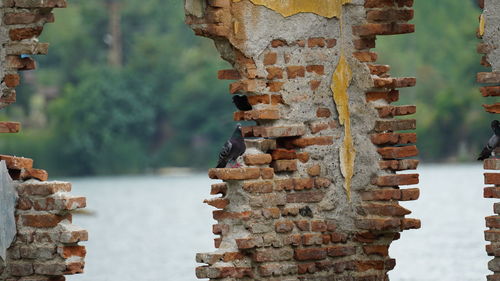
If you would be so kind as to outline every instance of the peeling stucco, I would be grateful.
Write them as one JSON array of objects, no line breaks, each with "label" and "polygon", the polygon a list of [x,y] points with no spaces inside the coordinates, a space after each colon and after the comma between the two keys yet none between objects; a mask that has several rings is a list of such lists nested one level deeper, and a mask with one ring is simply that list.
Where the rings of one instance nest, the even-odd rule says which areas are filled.
[{"label": "peeling stucco", "polygon": [[[342,7],[344,4],[352,2],[349,0],[313,0],[315,1],[307,0],[248,0],[256,5],[260,5],[264,6],[281,14],[282,16],[287,17],[301,13],[314,13],[321,16],[329,18],[337,17],[338,18],[341,13]],[[239,2],[242,0],[233,0],[233,2]]]},{"label": "peeling stucco", "polygon": [[332,82],[331,89],[333,93],[333,96],[339,116],[339,123],[344,126],[344,134],[343,143],[340,149],[340,166],[342,174],[344,177],[344,187],[350,201],[351,195],[351,182],[354,172],[355,151],[351,131],[351,127],[349,107],[349,99],[347,90],[352,79],[352,71],[344,55],[341,55],[337,66],[332,78]]}]

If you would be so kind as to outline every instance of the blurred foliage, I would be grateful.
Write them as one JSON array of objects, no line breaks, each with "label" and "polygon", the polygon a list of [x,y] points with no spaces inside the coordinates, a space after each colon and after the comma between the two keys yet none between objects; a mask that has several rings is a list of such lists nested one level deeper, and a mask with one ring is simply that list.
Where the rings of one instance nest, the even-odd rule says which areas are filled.
[{"label": "blurred foliage", "polygon": [[[40,41],[51,43],[50,55],[38,57],[39,69],[24,76],[22,85],[18,89],[18,101],[4,112],[2,118],[21,120],[26,126],[20,134],[3,138],[0,144],[3,153],[33,157],[37,167],[45,168],[53,175],[78,175],[136,173],[167,166],[207,167],[215,164],[219,148],[232,132],[232,106],[227,89],[228,83],[216,79],[217,70],[228,68],[215,49],[211,40],[196,37],[184,23],[183,0],[121,0],[121,26],[123,37],[123,67],[113,67],[108,64],[109,42],[107,1],[95,0],[73,0],[66,9],[56,10],[56,23],[47,25]],[[472,160],[489,133],[489,116],[480,108],[483,101],[474,83],[475,73],[481,70],[475,48],[477,41],[474,36],[478,13],[472,2],[444,0],[440,1],[415,1],[417,34],[389,37],[380,36],[377,42],[381,63],[391,64],[393,76],[418,76],[417,88],[401,90],[401,104],[418,104],[419,149],[424,160],[464,159]],[[32,122],[36,110],[47,111],[47,122]],[[48,97],[45,103],[34,103],[33,98],[43,95]],[[51,97],[47,93],[56,92],[57,98]]]}]

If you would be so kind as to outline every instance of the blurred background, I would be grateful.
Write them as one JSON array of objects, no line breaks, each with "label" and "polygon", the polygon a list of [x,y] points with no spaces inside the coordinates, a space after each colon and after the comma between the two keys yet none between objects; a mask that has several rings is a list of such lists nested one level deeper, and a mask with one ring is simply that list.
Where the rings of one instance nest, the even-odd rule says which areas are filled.
[{"label": "blurred background", "polygon": [[[232,114],[235,109],[231,102],[228,87],[229,82],[216,80],[217,70],[231,67],[219,57],[210,39],[196,37],[184,23],[183,0],[71,0],[67,9],[56,9],[56,23],[46,25],[41,41],[51,43],[49,55],[36,58],[40,67],[35,71],[25,72],[17,96],[17,102],[1,112],[3,119],[22,122],[23,128],[20,134],[4,137],[0,141],[0,149],[6,154],[14,154],[34,158],[37,166],[47,169],[51,176],[71,176],[143,173],[169,167],[189,167],[202,170],[215,165],[218,151],[233,129]],[[415,76],[419,79],[416,88],[402,90],[400,104],[417,104],[417,112],[420,158],[425,162],[462,162],[473,161],[491,133],[489,123],[493,116],[485,113],[481,106],[485,101],[474,82],[476,72],[481,71],[480,56],[475,51],[478,10],[474,1],[441,0],[437,1],[415,1],[416,33],[391,37],[378,36],[376,51],[380,54],[379,62],[392,65],[392,76]]]},{"label": "blurred background", "polygon": [[[34,158],[36,167],[46,169],[52,178],[67,179],[74,184],[73,194],[88,196],[88,208],[76,217],[75,223],[90,230],[85,274],[67,278],[72,281],[194,280],[195,253],[213,251],[211,208],[201,203],[208,195],[211,182],[206,175],[206,168],[215,166],[218,150],[233,130],[232,114],[234,110],[228,91],[228,82],[216,80],[217,70],[231,68],[218,55],[211,40],[197,37],[184,23],[183,0],[70,0],[68,8],[56,10],[56,22],[45,26],[41,41],[51,43],[49,55],[36,58],[39,64],[37,71],[24,72],[17,96],[17,102],[1,112],[1,119],[23,122],[22,133],[0,138],[0,150],[5,153]],[[391,245],[391,254],[399,263],[391,274],[391,280],[406,281],[481,281],[488,272],[483,233],[485,216],[491,214],[491,202],[482,198],[482,166],[475,159],[492,132],[489,125],[494,116],[485,113],[480,104],[489,103],[481,96],[475,83],[476,73],[483,70],[475,50],[478,41],[475,37],[479,12],[474,0],[451,0],[415,1],[416,33],[391,37],[379,36],[377,43],[380,63],[391,64],[393,76],[417,76],[417,87],[402,90],[400,104],[418,105],[417,121],[418,145],[423,164],[420,169],[422,199],[404,205],[415,212],[410,216],[422,219],[422,230],[403,232],[402,239]],[[152,175],[152,172],[166,172],[176,175]],[[191,170],[201,173],[181,175]]]}]

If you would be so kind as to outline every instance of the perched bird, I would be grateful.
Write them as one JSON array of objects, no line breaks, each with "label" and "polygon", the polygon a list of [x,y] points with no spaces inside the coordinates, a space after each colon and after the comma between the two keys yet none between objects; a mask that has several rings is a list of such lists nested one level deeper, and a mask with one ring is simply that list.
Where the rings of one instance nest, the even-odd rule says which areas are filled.
[{"label": "perched bird", "polygon": [[496,148],[500,146],[500,122],[497,120],[495,120],[491,122],[491,127],[494,133],[490,138],[488,142],[481,152],[477,160],[483,160],[489,158]]},{"label": "perched bird", "polygon": [[[244,153],[246,149],[246,147],[242,133],[241,128],[241,124],[237,124],[236,128],[232,135],[230,139],[226,141],[221,150],[219,154],[219,159],[216,168],[225,168],[228,162],[232,161],[236,161],[236,159]],[[239,167],[239,164],[236,163],[236,166]]]},{"label": "perched bird", "polygon": [[246,95],[234,95],[232,98],[233,102],[239,110],[244,111],[252,110],[252,105],[249,103],[248,98]]}]

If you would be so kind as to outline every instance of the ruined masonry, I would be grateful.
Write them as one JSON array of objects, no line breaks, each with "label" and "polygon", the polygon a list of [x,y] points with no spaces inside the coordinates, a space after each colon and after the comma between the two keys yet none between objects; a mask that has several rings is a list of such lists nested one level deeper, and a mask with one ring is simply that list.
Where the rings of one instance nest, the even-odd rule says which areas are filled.
[{"label": "ruined masonry", "polygon": [[[478,3],[483,12],[480,17],[480,25],[477,34],[482,41],[477,48],[477,52],[484,55],[481,61],[481,65],[491,68],[492,72],[482,72],[477,74],[477,82],[486,85],[479,89],[484,97],[495,97],[500,96],[500,50],[499,46],[500,40],[500,17],[500,2],[493,0],[478,0]],[[495,203],[493,211],[496,215],[486,217],[486,225],[489,229],[485,231],[485,240],[492,243],[486,246],[486,251],[489,255],[494,257],[488,264],[488,268],[495,273],[487,276],[487,281],[500,281],[500,203]],[[484,174],[484,183],[490,186],[484,187],[484,198],[500,198],[500,173],[489,171]],[[489,170],[500,170],[500,160],[491,158],[484,161],[484,169]],[[482,105],[488,113],[500,114],[500,103]],[[490,101],[493,99],[489,98],[486,100]]]},{"label": "ruined masonry", "polygon": [[[17,233],[7,253],[7,257],[5,261],[0,258],[0,280],[13,281],[65,281],[64,275],[84,272],[85,247],[78,245],[78,241],[87,241],[87,231],[71,224],[71,211],[78,208],[85,208],[86,198],[69,195],[71,184],[66,182],[48,181],[47,171],[33,168],[33,160],[26,158],[0,155],[0,160],[4,161],[19,197],[15,209],[1,211],[10,211],[15,214]],[[44,24],[54,22],[53,8],[65,8],[66,4],[65,0],[1,0],[0,27],[0,63],[1,91],[0,104],[2,108],[14,102],[16,97],[15,87],[20,83],[19,71],[35,69],[35,62],[30,55],[47,54],[48,43],[39,43],[38,38],[42,31]],[[20,129],[20,124],[15,122],[0,122],[0,133],[17,133]]]},{"label": "ruined masonry", "polygon": [[209,176],[224,182],[212,185],[210,194],[219,196],[205,201],[217,209],[212,214],[217,223],[213,227],[215,252],[197,254],[196,261],[203,264],[196,269],[196,277],[214,280],[306,280],[379,281],[388,280],[387,272],[394,268],[396,262],[388,256],[388,248],[393,240],[399,239],[401,231],[421,227],[418,219],[406,218],[410,211],[399,205],[398,201],[417,200],[420,189],[405,186],[418,184],[418,174],[396,172],[417,169],[418,160],[410,159],[418,154],[415,133],[398,131],[415,130],[416,120],[400,118],[416,112],[415,106],[392,106],[399,98],[398,88],[415,86],[416,78],[394,78],[389,76],[389,66],[376,63],[377,55],[369,50],[375,47],[376,35],[394,35],[414,32],[414,25],[406,23],[413,18],[413,0],[185,0],[186,21],[197,35],[211,38],[222,56],[234,69],[220,70],[217,78],[235,80],[229,87],[230,93],[247,95],[253,110],[234,112],[234,120],[256,122],[243,128],[247,149],[243,157],[243,168],[210,169]]}]

